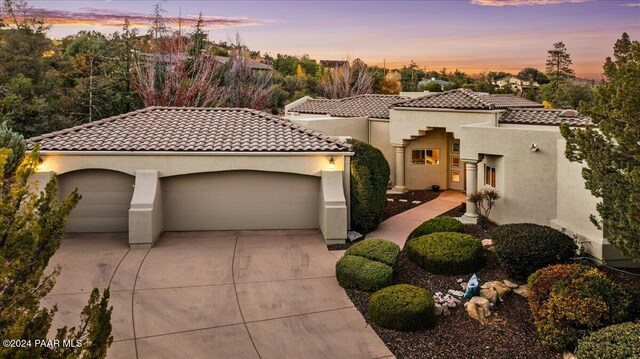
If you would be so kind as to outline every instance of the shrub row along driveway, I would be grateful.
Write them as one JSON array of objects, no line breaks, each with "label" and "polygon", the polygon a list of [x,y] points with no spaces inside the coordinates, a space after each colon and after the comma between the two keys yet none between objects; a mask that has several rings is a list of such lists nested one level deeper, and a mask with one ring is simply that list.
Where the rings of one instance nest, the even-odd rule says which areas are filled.
[{"label": "shrub row along driveway", "polygon": [[45,305],[58,304],[59,311],[55,317],[53,327],[78,325],[80,311],[87,301],[92,288],[110,286],[114,343],[107,354],[111,358],[329,358],[384,358],[392,355],[355,308],[335,279],[335,257],[328,251],[319,231],[303,231],[179,232],[165,233],[151,250],[128,248],[126,234],[87,234],[68,236],[49,265],[61,264],[62,271],[53,290],[45,300]]}]

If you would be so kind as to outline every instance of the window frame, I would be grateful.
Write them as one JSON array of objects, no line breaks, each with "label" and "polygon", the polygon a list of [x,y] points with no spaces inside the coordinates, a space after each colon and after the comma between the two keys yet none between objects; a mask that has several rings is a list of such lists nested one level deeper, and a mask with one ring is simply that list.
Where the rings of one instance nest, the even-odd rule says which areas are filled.
[{"label": "window frame", "polygon": [[[412,165],[424,166],[439,166],[441,163],[441,153],[440,148],[413,148],[415,149],[411,149],[411,161]],[[432,155],[433,155],[433,151],[437,151],[437,156],[436,163],[431,163],[427,160],[428,156],[427,155],[427,151],[432,151]],[[414,159],[414,151],[418,151],[422,152],[422,156],[420,157],[425,160],[422,162],[416,162]],[[430,156],[433,157],[435,156]]]},{"label": "window frame", "polygon": [[484,180],[485,184],[494,188],[496,187],[497,177],[497,169],[495,165],[484,164]]}]

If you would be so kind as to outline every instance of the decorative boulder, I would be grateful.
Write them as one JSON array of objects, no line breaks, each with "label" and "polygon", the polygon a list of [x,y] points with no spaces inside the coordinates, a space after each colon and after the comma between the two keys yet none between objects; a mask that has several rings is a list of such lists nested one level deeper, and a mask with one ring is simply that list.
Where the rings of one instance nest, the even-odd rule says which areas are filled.
[{"label": "decorative boulder", "polygon": [[482,297],[477,296],[472,298],[469,302],[465,304],[467,312],[472,318],[484,323],[486,319],[491,315],[491,313],[488,300]]}]

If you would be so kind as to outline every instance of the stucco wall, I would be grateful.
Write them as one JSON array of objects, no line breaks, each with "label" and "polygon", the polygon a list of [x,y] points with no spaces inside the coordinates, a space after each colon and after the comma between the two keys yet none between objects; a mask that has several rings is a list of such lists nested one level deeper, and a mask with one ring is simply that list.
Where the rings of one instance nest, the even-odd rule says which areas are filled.
[{"label": "stucco wall", "polygon": [[489,123],[495,125],[499,114],[505,111],[500,110],[492,111],[470,111],[442,110],[430,109],[426,110],[418,109],[400,109],[396,108],[390,110],[390,143],[395,144],[402,144],[404,140],[411,140],[412,136],[418,136],[420,130],[425,130],[430,127],[445,128],[447,132],[452,132],[455,138],[460,138],[460,128],[465,125],[474,124]]},{"label": "stucco wall", "polygon": [[[448,170],[448,136],[444,129],[439,128],[428,132],[423,136],[417,138],[409,142],[405,150],[405,181],[407,189],[425,189],[438,184],[442,189],[446,189],[448,184],[447,176]],[[417,150],[421,149],[440,149],[440,165],[430,165],[426,164],[420,165],[412,163],[412,150]]]},{"label": "stucco wall", "polygon": [[341,118],[335,117],[325,117],[311,116],[307,117],[303,116],[287,116],[286,118],[293,122],[312,129],[323,132],[331,136],[348,136],[367,143],[369,139],[368,118],[364,117]]},{"label": "stucco wall", "polygon": [[215,155],[209,154],[197,154],[163,153],[143,153],[115,152],[107,153],[87,152],[59,153],[42,151],[43,162],[38,171],[53,171],[60,175],[67,172],[82,169],[108,169],[122,172],[134,176],[137,170],[148,169],[157,170],[160,178],[168,176],[196,173],[235,170],[245,170],[274,171],[307,175],[320,176],[322,170],[329,170],[329,158],[334,157],[336,171],[344,168],[344,154],[289,154],[285,155],[267,154],[240,154],[236,155],[224,154]]},{"label": "stucco wall", "polygon": [[[556,218],[557,192],[557,140],[562,137],[557,127],[539,127],[535,130],[530,128],[504,127],[464,126],[461,132],[461,159],[469,159],[482,160],[484,154],[498,156],[487,159],[496,165],[496,186],[502,195],[491,214],[492,219],[500,223],[534,222],[548,225],[552,219]],[[478,185],[480,189],[484,184],[484,162],[478,164]],[[533,142],[539,146],[538,152],[531,152],[530,147]]]},{"label": "stucco wall", "polygon": [[389,165],[391,173],[390,180],[394,180],[395,166],[395,149],[391,146],[389,138],[389,121],[382,119],[369,119],[369,143],[373,146],[381,150]]}]

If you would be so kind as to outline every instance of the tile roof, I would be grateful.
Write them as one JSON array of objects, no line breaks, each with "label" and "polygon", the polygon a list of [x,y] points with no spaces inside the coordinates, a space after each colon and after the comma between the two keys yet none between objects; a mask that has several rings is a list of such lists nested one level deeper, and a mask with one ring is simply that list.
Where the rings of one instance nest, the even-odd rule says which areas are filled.
[{"label": "tile roof", "polygon": [[315,114],[330,115],[336,117],[350,117],[389,118],[389,106],[400,101],[409,99],[408,97],[395,95],[388,95],[366,94],[336,100],[320,99],[310,99],[290,109],[289,111],[308,114]]},{"label": "tile roof", "polygon": [[570,126],[582,127],[581,126],[593,125],[592,121],[586,117],[581,117],[577,112],[570,110],[548,109],[508,109],[499,119],[499,123],[512,124],[552,125],[557,126],[563,124],[567,124]]},{"label": "tile roof", "polygon": [[190,152],[209,151],[232,152],[341,152],[350,150],[349,145],[344,142],[330,138],[321,132],[309,129],[276,116],[250,109],[231,108],[150,107],[144,109],[31,138],[27,141],[29,148],[39,142],[42,150],[69,151],[167,151]]},{"label": "tile roof", "polygon": [[429,95],[397,103],[392,107],[415,108],[435,108],[458,109],[477,109],[486,110],[510,108],[514,107],[525,108],[542,108],[542,104],[512,95],[506,94],[491,94],[475,92],[467,89],[457,89],[453,90]]}]

